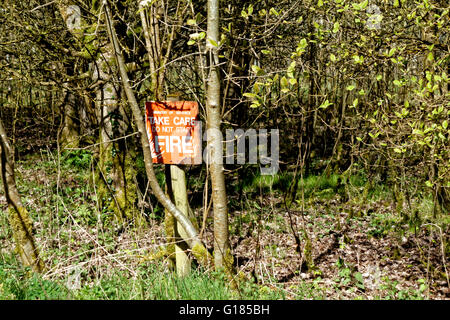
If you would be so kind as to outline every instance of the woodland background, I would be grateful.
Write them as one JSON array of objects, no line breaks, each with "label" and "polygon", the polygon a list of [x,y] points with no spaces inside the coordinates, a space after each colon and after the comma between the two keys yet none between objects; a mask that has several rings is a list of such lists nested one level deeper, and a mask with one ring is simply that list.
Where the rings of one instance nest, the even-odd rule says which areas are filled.
[{"label": "woodland background", "polygon": [[[7,299],[444,299],[449,298],[450,238],[449,122],[450,106],[449,2],[442,0],[391,0],[219,1],[218,39],[209,38],[208,1],[170,0],[137,1],[131,0],[91,1],[27,1],[1,0],[0,5],[0,100],[2,167],[0,230],[0,298]],[[211,103],[212,73],[218,71],[217,115],[222,133],[228,128],[280,129],[280,170],[273,176],[261,176],[259,165],[224,165],[226,237],[230,254],[225,271],[193,259],[191,273],[183,278],[174,275],[174,221],[151,189],[130,95],[124,85],[123,70],[128,74],[130,86],[143,115],[145,100],[194,100],[200,104],[200,119],[206,124]],[[212,255],[215,237],[213,207],[212,169],[204,165],[182,167],[186,175],[191,220],[203,245]],[[25,264],[19,241],[30,236],[39,255],[37,264]],[[153,167],[161,189],[167,184],[164,166]],[[20,229],[14,216],[26,215],[30,225]],[[9,197],[11,177],[15,178],[18,200]],[[126,68],[120,70],[119,51]],[[23,210],[13,203],[22,202]]]}]

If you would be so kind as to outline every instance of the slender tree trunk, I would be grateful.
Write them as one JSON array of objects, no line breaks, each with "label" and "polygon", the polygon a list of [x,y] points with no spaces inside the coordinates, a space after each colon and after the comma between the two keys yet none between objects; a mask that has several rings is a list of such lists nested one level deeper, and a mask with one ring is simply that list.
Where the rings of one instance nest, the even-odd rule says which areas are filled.
[{"label": "slender tree trunk", "polygon": [[146,172],[152,192],[158,200],[175,218],[183,227],[188,238],[187,242],[194,256],[200,264],[207,266],[211,266],[211,259],[208,252],[199,238],[197,230],[191,222],[174,204],[166,195],[160,186],[154,172],[149,141],[146,132],[145,125],[142,114],[133,91],[131,87],[122,53],[118,41],[116,33],[114,29],[112,17],[107,1],[104,1],[105,5],[106,22],[108,27],[108,32],[110,40],[114,47],[122,84],[132,111],[140,136],[141,144],[142,145]]},{"label": "slender tree trunk", "polygon": [[32,222],[26,209],[23,205],[18,191],[16,186],[14,170],[14,162],[12,158],[13,151],[10,145],[1,118],[0,120],[0,135],[1,171],[5,194],[7,200],[9,213],[8,218],[13,231],[14,238],[16,243],[16,251],[23,265],[31,267],[34,272],[42,272],[45,266],[39,256],[38,250],[35,244],[33,235]]},{"label": "slender tree trunk", "polygon": [[77,148],[79,144],[79,139],[77,126],[75,120],[77,115],[76,106],[77,99],[73,92],[66,89],[66,96],[64,108],[64,118],[63,127],[61,133],[61,139],[60,137],[61,145],[63,150],[67,148]]},{"label": "slender tree trunk", "polygon": [[150,13],[150,24],[151,28],[149,28],[149,24],[147,21],[146,8],[141,4],[139,5],[140,11],[140,17],[142,26],[144,33],[146,48],[148,54],[151,77],[151,80],[153,98],[157,101],[160,100],[161,94],[161,90],[159,90],[157,63],[160,53],[157,49],[157,47],[160,47],[159,41],[154,36],[153,42],[149,33],[154,34],[154,24],[155,24],[153,12],[154,12],[154,5],[147,9]]},{"label": "slender tree trunk", "polygon": [[232,268],[232,262],[229,261],[231,257],[228,235],[228,222],[227,201],[223,168],[223,159],[222,155],[223,149],[220,131],[221,119],[220,89],[218,48],[214,45],[219,43],[219,0],[208,0],[207,39],[207,47],[209,50],[209,72],[207,88],[207,118],[208,144],[211,149],[210,166],[214,215],[214,260],[216,269],[224,268],[228,270]]}]

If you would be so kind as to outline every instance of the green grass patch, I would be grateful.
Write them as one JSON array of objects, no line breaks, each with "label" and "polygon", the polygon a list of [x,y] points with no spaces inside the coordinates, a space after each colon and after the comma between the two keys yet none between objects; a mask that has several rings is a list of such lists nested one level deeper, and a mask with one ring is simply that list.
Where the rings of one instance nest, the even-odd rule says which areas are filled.
[{"label": "green grass patch", "polygon": [[62,300],[66,299],[85,300],[219,300],[242,299],[284,299],[282,291],[248,282],[241,283],[239,291],[231,290],[227,279],[223,273],[208,273],[198,269],[193,270],[190,275],[181,278],[161,265],[154,263],[140,266],[134,275],[124,271],[116,271],[108,275],[104,275],[98,280],[82,279],[80,289],[68,289],[65,284],[68,283],[68,279],[48,280],[43,279],[41,275],[31,273],[28,268],[22,268],[12,255],[7,256],[3,255],[0,258],[0,300]]},{"label": "green grass patch", "polygon": [[71,295],[68,289],[58,282],[46,280],[39,275],[31,272],[29,268],[24,268],[20,267],[15,259],[12,255],[8,256],[2,255],[0,258],[0,300],[47,300],[70,299]]},{"label": "green grass patch", "polygon": [[92,152],[88,150],[74,150],[70,151],[64,151],[61,155],[61,161],[65,166],[74,168],[85,169],[89,168],[90,165],[92,161]]}]

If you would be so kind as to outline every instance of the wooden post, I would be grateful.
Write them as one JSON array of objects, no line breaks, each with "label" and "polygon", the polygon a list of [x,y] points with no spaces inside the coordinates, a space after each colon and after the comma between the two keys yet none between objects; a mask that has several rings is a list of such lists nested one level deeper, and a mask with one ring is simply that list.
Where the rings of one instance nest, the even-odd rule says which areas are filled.
[{"label": "wooden post", "polygon": [[[186,179],[184,170],[175,165],[170,165],[171,180],[174,203],[179,210],[187,217],[189,216],[189,207],[187,195]],[[188,275],[190,273],[191,265],[191,260],[187,253],[188,247],[187,243],[183,239],[188,239],[188,236],[180,223],[178,221],[174,226],[175,239],[176,241],[175,245],[176,265],[177,275],[181,277]]]},{"label": "wooden post", "polygon": [[[189,218],[189,207],[187,193],[186,179],[184,170],[176,165],[166,165],[166,180],[168,187],[167,189],[169,197],[171,198],[175,205],[185,216]],[[183,277],[189,274],[191,269],[191,260],[188,255],[187,249],[190,249],[184,239],[188,239],[188,236],[180,223],[174,221],[173,226],[174,230],[175,250],[176,269],[178,277]],[[179,94],[173,94],[167,96],[167,101],[178,101],[180,96]],[[170,170],[167,170],[168,166]]]}]

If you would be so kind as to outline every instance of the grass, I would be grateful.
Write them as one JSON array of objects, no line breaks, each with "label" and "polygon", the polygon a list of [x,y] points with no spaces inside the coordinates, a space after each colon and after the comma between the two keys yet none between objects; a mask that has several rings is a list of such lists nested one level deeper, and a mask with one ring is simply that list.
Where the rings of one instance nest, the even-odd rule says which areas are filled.
[{"label": "grass", "polygon": [[[294,182],[294,174],[291,172],[279,172],[272,176],[268,175],[252,174],[242,177],[238,184],[235,185],[235,191],[247,193],[254,193],[274,191],[284,192],[288,190]],[[297,187],[297,196],[303,191],[306,198],[315,196],[328,198],[334,195],[342,185],[340,183],[340,179],[342,180],[342,175],[336,174],[325,175],[323,174],[318,175],[306,175],[302,181],[298,175],[297,178],[298,182]],[[349,177],[349,186],[354,189],[361,188],[365,186],[367,179],[363,173],[358,173]],[[379,194],[379,190],[375,189],[373,192]]]},{"label": "grass", "polygon": [[250,299],[254,300],[279,299],[285,298],[282,291],[272,289],[266,286],[261,287],[249,282],[242,283],[239,291],[232,291],[229,287],[224,275],[219,272],[208,273],[196,268],[191,274],[183,278],[177,277],[174,273],[169,271],[161,264],[141,264],[133,277],[125,271],[116,271],[95,281],[86,282],[78,288],[68,289],[69,278],[48,280],[37,274],[32,274],[29,269],[20,267],[12,255],[2,255],[0,259],[0,300],[63,300],[67,299],[84,300],[213,300]]}]

